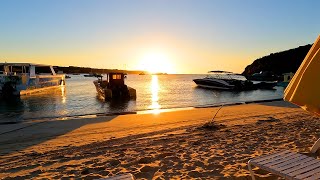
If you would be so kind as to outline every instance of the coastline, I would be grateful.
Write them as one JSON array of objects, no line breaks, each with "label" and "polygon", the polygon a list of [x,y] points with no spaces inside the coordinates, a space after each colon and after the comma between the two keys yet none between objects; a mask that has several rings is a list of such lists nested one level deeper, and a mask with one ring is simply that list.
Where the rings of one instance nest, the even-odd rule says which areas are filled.
[{"label": "coastline", "polygon": [[[210,120],[219,107],[206,107],[187,109],[167,112],[105,116],[98,116],[91,118],[68,119],[55,121],[29,122],[16,124],[0,125],[0,132],[11,129],[20,128],[19,130],[0,136],[0,152],[1,159],[0,178],[9,177],[14,178],[60,178],[64,177],[87,178],[99,178],[126,172],[130,172],[139,178],[191,178],[198,177],[223,179],[228,178],[246,178],[250,176],[246,166],[246,161],[255,156],[268,153],[281,149],[290,149],[294,151],[306,152],[316,139],[317,134],[320,130],[316,127],[320,124],[319,119],[284,101],[272,101],[270,102],[259,102],[237,105],[224,106],[217,115],[215,121],[226,126],[226,127],[216,131],[201,129],[202,125]],[[275,176],[256,170],[260,177],[271,178]]]},{"label": "coastline", "polygon": [[[90,117],[93,118],[105,116],[123,115],[132,114],[150,114],[154,113],[171,112],[185,110],[187,110],[195,108],[210,108],[224,106],[229,106],[245,104],[258,103],[268,102],[279,101],[283,101],[283,98],[274,98],[276,99],[271,99],[257,100],[249,101],[227,102],[223,103],[211,104],[192,106],[176,107],[169,108],[151,109],[145,109],[133,111],[118,112],[106,113],[85,114],[71,115],[63,116],[47,117],[43,117],[29,118],[21,120],[13,121],[6,121],[0,122],[0,127],[1,125],[12,124],[16,124],[30,122],[48,121],[55,120],[77,119]],[[0,131],[0,136],[3,132]]]}]

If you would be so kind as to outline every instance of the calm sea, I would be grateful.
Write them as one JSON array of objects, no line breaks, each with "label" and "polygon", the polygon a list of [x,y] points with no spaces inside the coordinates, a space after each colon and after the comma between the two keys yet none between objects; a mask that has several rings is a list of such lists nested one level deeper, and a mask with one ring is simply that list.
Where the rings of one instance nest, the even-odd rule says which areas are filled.
[{"label": "calm sea", "polygon": [[232,103],[248,101],[274,99],[283,97],[283,87],[276,87],[276,90],[258,90],[237,92],[227,91],[221,91],[198,88],[192,80],[196,78],[201,78],[205,75],[128,75],[126,81],[127,85],[137,90],[137,100],[102,102],[97,97],[95,87],[92,81],[97,78],[89,77],[83,77],[83,75],[71,75],[71,78],[66,80],[66,86],[63,88],[59,88],[37,94],[25,96],[9,101],[0,100],[0,123],[10,122],[35,120],[45,118],[51,118],[97,114],[103,113],[104,114],[131,112],[158,109],[165,109],[191,107],[207,106]]}]

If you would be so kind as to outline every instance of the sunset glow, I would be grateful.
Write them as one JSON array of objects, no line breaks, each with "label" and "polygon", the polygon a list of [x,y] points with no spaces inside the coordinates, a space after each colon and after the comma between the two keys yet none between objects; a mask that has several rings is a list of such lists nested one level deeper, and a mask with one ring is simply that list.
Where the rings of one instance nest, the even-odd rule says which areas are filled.
[{"label": "sunset glow", "polygon": [[140,0],[2,0],[0,4],[0,140],[0,179],[128,179],[277,179],[320,179],[319,137],[320,115],[320,25],[320,0]]},{"label": "sunset glow", "polygon": [[174,73],[174,69],[170,59],[169,58],[166,54],[159,52],[151,52],[145,54],[139,63],[139,69],[147,71],[151,73]]},{"label": "sunset glow", "polygon": [[244,2],[240,0],[214,1],[210,0],[194,1],[190,0],[164,1],[153,1],[141,0],[133,1],[125,0],[120,2],[115,0],[105,1],[94,0],[90,1],[80,0],[58,1],[46,1],[41,3],[31,0],[18,2],[12,1],[4,1],[0,7],[0,21],[1,25],[0,36],[0,56],[1,62],[27,62],[60,66],[74,66],[109,69],[144,70],[153,73],[159,72],[185,74],[201,74],[213,69],[219,69],[238,73],[242,73],[247,65],[251,64],[254,60],[269,54],[312,43],[319,33],[320,25],[317,21],[320,13],[316,8],[320,5],[318,1],[278,1],[274,0],[266,1],[260,1],[248,0]]}]

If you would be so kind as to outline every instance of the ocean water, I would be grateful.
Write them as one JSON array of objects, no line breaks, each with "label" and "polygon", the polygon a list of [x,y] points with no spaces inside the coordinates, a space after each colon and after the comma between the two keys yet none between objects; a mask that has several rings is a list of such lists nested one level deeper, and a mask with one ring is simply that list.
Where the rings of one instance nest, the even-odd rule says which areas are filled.
[{"label": "ocean water", "polygon": [[214,90],[199,88],[192,80],[196,78],[201,78],[205,75],[128,75],[126,79],[126,84],[131,87],[137,90],[137,100],[103,102],[97,98],[97,94],[93,82],[96,78],[92,77],[85,77],[82,75],[71,75],[71,79],[66,79],[66,87],[58,88],[48,91],[9,100],[11,101],[0,100],[0,123],[27,121],[36,120],[46,118],[56,118],[100,114],[104,114],[121,113],[163,109],[210,106],[249,101],[275,99],[283,97],[283,87],[276,87],[275,90],[256,90],[239,92]]}]

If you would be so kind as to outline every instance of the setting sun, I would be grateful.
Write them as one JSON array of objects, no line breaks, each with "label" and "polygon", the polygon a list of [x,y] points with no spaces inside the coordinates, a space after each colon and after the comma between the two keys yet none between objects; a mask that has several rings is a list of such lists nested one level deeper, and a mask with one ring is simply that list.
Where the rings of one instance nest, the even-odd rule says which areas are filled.
[{"label": "setting sun", "polygon": [[174,73],[174,70],[171,61],[167,55],[163,53],[157,52],[150,52],[152,53],[148,53],[143,56],[139,64],[139,69],[141,69],[147,71],[151,73]]}]

